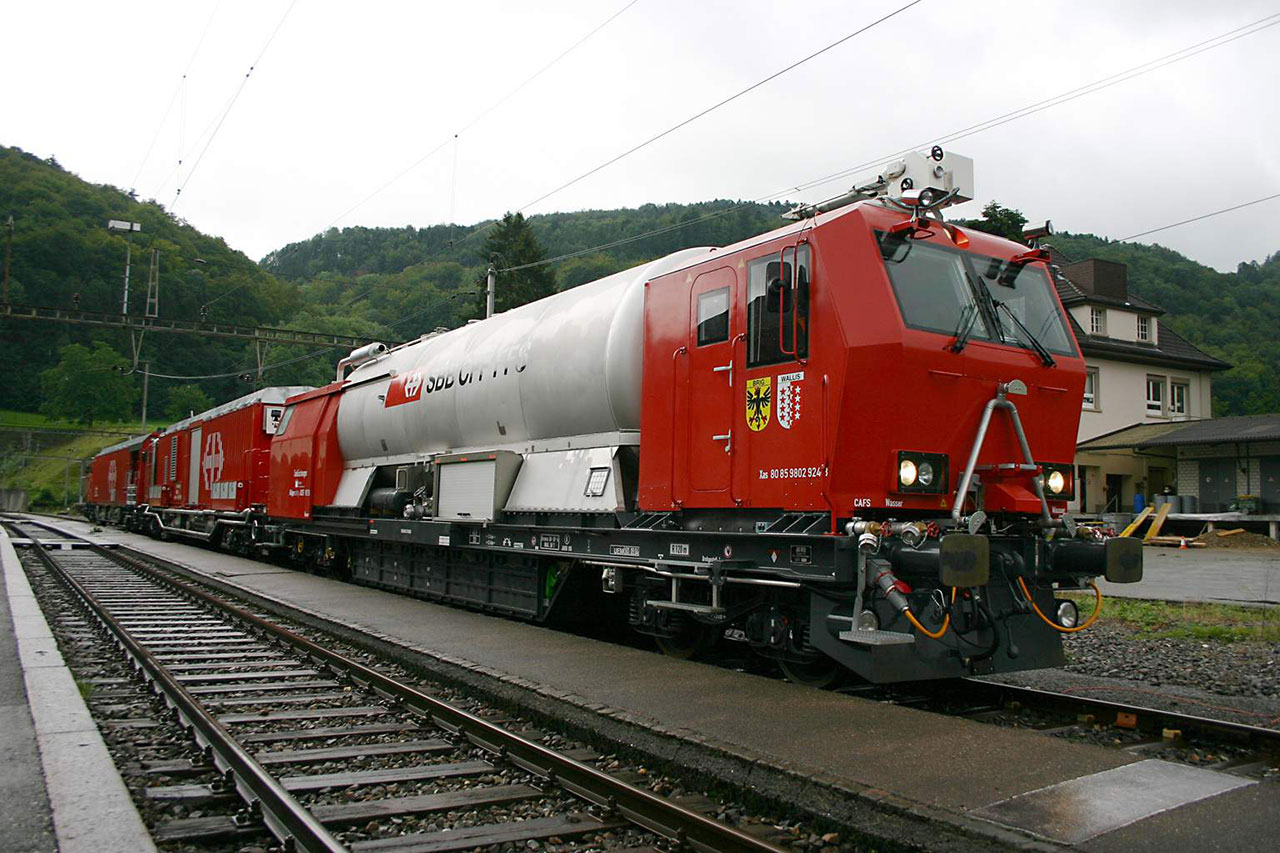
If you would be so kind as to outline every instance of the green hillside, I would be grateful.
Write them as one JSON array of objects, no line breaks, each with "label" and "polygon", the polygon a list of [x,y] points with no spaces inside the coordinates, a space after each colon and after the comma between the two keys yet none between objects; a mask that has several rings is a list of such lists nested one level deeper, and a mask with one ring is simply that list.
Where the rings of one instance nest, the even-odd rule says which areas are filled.
[{"label": "green hillside", "polygon": [[[126,236],[106,229],[109,218],[142,223],[142,232],[133,235],[130,314],[144,313],[151,248],[160,250],[160,316],[168,318],[198,319],[203,305],[210,320],[250,325],[285,325],[302,307],[297,284],[281,281],[241,253],[231,250],[222,239],[204,234],[169,214],[155,201],[140,201],[113,187],[87,183],[61,167],[53,158],[45,160],[16,148],[0,148],[0,213],[13,215],[10,299],[13,303],[89,311],[120,312]],[[0,360],[23,369],[10,371],[0,388],[0,408],[35,411],[41,404],[41,373],[59,362],[61,349],[69,344],[105,343],[120,355],[130,353],[129,335],[121,330],[0,318]],[[155,372],[179,376],[242,372],[256,365],[251,345],[221,339],[153,333],[146,338],[143,354]],[[234,376],[196,382],[212,400],[230,399],[251,390]],[[150,384],[150,407],[158,413],[167,408],[170,391],[190,382],[154,378]],[[140,396],[141,375],[133,374],[134,396]]]}]

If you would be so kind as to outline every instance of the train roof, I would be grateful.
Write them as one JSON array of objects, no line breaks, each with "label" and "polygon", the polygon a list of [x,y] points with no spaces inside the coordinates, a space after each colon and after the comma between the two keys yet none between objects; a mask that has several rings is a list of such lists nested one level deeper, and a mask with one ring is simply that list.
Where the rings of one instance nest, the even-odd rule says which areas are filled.
[{"label": "train roof", "polygon": [[260,403],[270,405],[283,405],[286,398],[311,390],[311,386],[281,386],[277,387],[264,388],[174,423],[160,432],[162,436],[179,431],[194,423],[208,420]]},{"label": "train roof", "polygon": [[149,434],[144,434],[129,438],[99,450],[95,457],[100,456],[140,446],[144,443]]},{"label": "train roof", "polygon": [[[790,222],[767,232],[752,236],[727,246],[710,249],[710,254],[719,255],[748,249],[781,238],[800,234],[817,228],[870,207],[878,211],[893,211],[877,199],[866,199],[848,204],[813,216]],[[670,275],[704,262],[707,258],[690,258],[688,263],[673,268],[663,275]],[[977,231],[980,236],[1003,240],[1004,239]],[[969,229],[965,229],[966,234],[975,233]],[[1016,246],[1021,244],[1010,244]]]}]

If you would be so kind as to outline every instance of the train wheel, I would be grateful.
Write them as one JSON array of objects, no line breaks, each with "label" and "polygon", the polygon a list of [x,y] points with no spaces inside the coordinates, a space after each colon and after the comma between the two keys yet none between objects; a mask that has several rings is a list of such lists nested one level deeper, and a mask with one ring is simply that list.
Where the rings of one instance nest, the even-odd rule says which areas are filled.
[{"label": "train wheel", "polygon": [[710,650],[720,635],[721,629],[692,622],[688,622],[681,626],[674,635],[666,637],[654,637],[658,647],[664,655],[683,660],[693,659],[701,656]]},{"label": "train wheel", "polygon": [[779,660],[778,664],[786,678],[793,683],[818,689],[824,689],[834,686],[841,676],[841,669],[835,661],[825,656],[801,662],[797,661]]}]

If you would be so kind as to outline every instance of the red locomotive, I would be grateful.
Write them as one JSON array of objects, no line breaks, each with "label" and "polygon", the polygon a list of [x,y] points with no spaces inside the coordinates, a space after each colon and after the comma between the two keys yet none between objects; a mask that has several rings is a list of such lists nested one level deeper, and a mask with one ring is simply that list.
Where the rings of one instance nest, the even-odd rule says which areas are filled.
[{"label": "red locomotive", "polygon": [[[327,566],[368,584],[541,621],[560,614],[615,614],[674,654],[689,655],[724,637],[746,643],[798,680],[823,683],[842,668],[881,683],[1060,665],[1062,632],[1078,629],[1074,605],[1053,590],[1085,588],[1098,575],[1123,583],[1141,578],[1140,543],[1080,536],[1064,511],[1073,491],[1073,454],[1086,369],[1039,250],[945,223],[936,211],[971,196],[972,162],[937,150],[910,156],[844,197],[793,212],[794,224],[726,248],[689,249],[459,329],[388,349],[371,344],[340,363],[335,383],[293,394],[271,388],[148,437],[140,458],[148,499],[133,510],[132,521],[156,533],[196,536],[241,549],[275,550],[306,566]],[[209,483],[214,426],[223,439],[217,466],[239,466]],[[258,413],[276,402],[286,403],[273,436]],[[117,512],[94,491],[91,512]]]}]

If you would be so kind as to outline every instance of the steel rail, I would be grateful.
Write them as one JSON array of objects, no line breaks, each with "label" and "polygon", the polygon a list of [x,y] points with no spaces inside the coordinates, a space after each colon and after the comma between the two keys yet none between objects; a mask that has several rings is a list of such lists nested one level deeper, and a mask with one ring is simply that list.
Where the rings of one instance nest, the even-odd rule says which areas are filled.
[{"label": "steel rail", "polygon": [[1104,699],[973,678],[965,678],[966,687],[992,698],[993,704],[1004,704],[994,699],[1013,698],[1032,706],[1077,714],[1082,711],[1091,712],[1098,716],[1127,714],[1133,716],[1133,728],[1146,731],[1155,731],[1168,728],[1179,730],[1185,735],[1189,733],[1205,734],[1249,742],[1265,751],[1280,754],[1280,730],[1231,721],[1219,720],[1182,712],[1149,707]]},{"label": "steel rail", "polygon": [[[200,745],[209,750],[215,767],[231,777],[238,793],[253,808],[258,809],[267,828],[284,844],[309,853],[343,853],[348,850],[290,793],[170,674],[166,668],[77,581],[61,568],[39,541],[32,537],[32,550],[46,567],[78,598],[101,624],[107,628],[138,669],[143,671],[192,732]],[[113,557],[106,549],[90,546],[95,553],[108,558]]]},{"label": "steel rail", "polygon": [[589,766],[424,693],[191,584],[154,569],[148,562],[168,563],[154,555],[130,556],[131,548],[111,550],[90,543],[91,550],[114,563],[143,574],[179,592],[236,617],[261,634],[280,640],[319,664],[433,721],[436,725],[592,803],[690,849],[711,853],[782,853],[783,849]]}]

